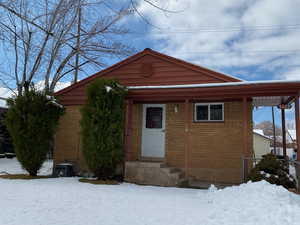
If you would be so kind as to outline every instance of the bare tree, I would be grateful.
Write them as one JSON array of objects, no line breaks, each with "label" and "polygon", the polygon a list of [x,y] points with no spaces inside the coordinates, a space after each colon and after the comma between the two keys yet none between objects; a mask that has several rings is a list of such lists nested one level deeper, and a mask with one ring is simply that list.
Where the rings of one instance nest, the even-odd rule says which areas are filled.
[{"label": "bare tree", "polygon": [[[8,62],[5,66],[0,67],[0,80],[2,84],[11,89],[16,89],[18,94],[22,94],[25,83],[29,83],[43,81],[43,85],[46,92],[53,92],[55,87],[61,79],[77,81],[79,71],[88,73],[90,66],[97,66],[97,68],[106,66],[105,62],[105,58],[110,57],[122,57],[133,53],[135,49],[125,44],[121,37],[129,31],[119,23],[126,17],[131,14],[136,13],[148,24],[150,24],[138,9],[138,1],[133,0],[121,1],[123,4],[113,4],[108,0],[42,0],[38,1],[22,0],[15,0],[13,1],[7,0],[0,1],[0,40],[2,40],[2,53],[6,55]],[[166,12],[173,12],[159,5],[157,1],[141,0],[159,10]]]},{"label": "bare tree", "polygon": [[[270,121],[263,121],[257,124],[256,123],[254,127],[255,129],[259,129],[263,130],[264,135],[271,136],[273,136],[274,134],[273,123]],[[282,134],[281,128],[275,125],[275,132],[275,136],[281,136]]]},{"label": "bare tree", "polygon": [[121,37],[129,31],[118,24],[123,18],[131,13],[130,5],[126,4],[117,9],[106,11],[103,15],[95,13],[95,5],[100,11],[104,10],[106,1],[90,2],[87,0],[43,0],[39,1],[19,0],[14,1],[0,2],[1,14],[0,28],[2,32],[2,45],[12,68],[4,67],[0,68],[1,76],[1,81],[7,85],[12,85],[11,80],[15,82],[15,87],[20,95],[24,89],[24,84],[40,81],[44,81],[44,88],[46,92],[53,92],[56,85],[60,80],[68,75],[71,80],[72,72],[76,71],[76,77],[79,70],[84,70],[85,66],[90,65],[101,67],[105,66],[104,57],[118,57],[130,54],[135,50],[123,43]]}]

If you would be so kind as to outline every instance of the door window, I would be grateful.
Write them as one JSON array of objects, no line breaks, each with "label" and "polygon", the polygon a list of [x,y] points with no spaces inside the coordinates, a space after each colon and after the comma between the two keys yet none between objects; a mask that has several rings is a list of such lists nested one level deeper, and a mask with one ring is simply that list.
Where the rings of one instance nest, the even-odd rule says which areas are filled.
[{"label": "door window", "polygon": [[146,110],[146,128],[153,129],[158,129],[162,128],[163,113],[163,109],[160,107],[147,107]]}]

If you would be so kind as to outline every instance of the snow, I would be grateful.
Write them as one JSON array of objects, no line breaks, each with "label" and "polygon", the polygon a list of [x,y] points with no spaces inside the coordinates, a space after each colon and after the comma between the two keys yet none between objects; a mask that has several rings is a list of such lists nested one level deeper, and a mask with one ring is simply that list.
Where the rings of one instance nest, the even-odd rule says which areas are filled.
[{"label": "snow", "polygon": [[108,93],[112,90],[112,87],[109,86],[105,86],[107,94]]},{"label": "snow", "polygon": [[1,87],[0,88],[0,107],[5,107],[5,108],[7,107],[6,102],[6,100],[5,99],[9,98],[13,93],[12,91],[7,88]]},{"label": "snow", "polygon": [[259,129],[253,129],[253,133],[261,136],[265,138],[270,140],[271,138],[265,135],[264,136],[263,130]]},{"label": "snow", "polygon": [[293,130],[289,129],[288,132],[288,134],[292,140],[290,141],[292,142],[296,140],[296,130]]},{"label": "snow", "polygon": [[288,83],[299,83],[300,85],[300,80],[263,80],[261,81],[251,81],[231,82],[215,83],[195,84],[173,85],[168,85],[148,86],[129,86],[126,88],[131,89],[160,89],[179,88],[195,88],[200,87],[198,88],[205,87],[214,87],[233,86],[241,86],[248,85],[267,84],[274,84],[279,83],[277,84]]},{"label": "snow", "polygon": [[[23,170],[21,166],[18,162],[16,158],[11,159],[1,158],[0,159],[0,175],[3,174],[26,174],[28,173],[24,170]],[[48,160],[44,162],[44,163],[38,174],[41,175],[48,175],[52,174],[52,170],[53,162],[52,160]]]},{"label": "snow", "polygon": [[261,129],[253,129],[253,132],[261,135],[264,136],[263,130]]},{"label": "snow", "polygon": [[[0,107],[4,107],[7,108],[6,102],[7,101],[3,99],[5,98],[6,99],[13,96],[15,94],[13,90],[7,89],[9,88],[0,87]],[[56,92],[67,87],[71,85],[71,82],[57,82],[56,86],[54,91]],[[43,90],[44,86],[45,86],[44,81],[40,81],[36,83],[35,86],[38,90]]]},{"label": "snow", "polygon": [[[63,225],[67,224],[78,225],[137,225],[141,224],[154,225],[236,225],[240,224],[247,225],[253,224],[272,225],[286,224],[290,225],[299,224],[300,218],[300,197],[279,186],[272,185],[264,181],[244,184],[219,190],[213,186],[207,190],[145,186],[124,183],[119,185],[96,185],[78,182],[78,178],[51,178],[36,180],[10,180],[0,179],[0,192],[2,193],[0,203],[0,224],[11,225]],[[15,161],[4,159],[0,161],[1,170],[14,171],[20,170]]]}]

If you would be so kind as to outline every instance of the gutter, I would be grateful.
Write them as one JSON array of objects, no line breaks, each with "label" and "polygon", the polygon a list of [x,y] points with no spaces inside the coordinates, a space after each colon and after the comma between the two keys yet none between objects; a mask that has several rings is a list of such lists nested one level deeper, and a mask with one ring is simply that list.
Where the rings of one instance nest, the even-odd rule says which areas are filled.
[{"label": "gutter", "polygon": [[201,84],[195,84],[175,85],[168,85],[148,86],[130,86],[126,87],[130,90],[141,89],[169,89],[188,88],[192,88],[211,87],[216,87],[235,86],[244,86],[251,85],[270,84],[280,84],[299,83],[300,86],[300,80],[273,80],[267,81],[263,80],[265,81],[252,81],[232,82],[217,83]]}]

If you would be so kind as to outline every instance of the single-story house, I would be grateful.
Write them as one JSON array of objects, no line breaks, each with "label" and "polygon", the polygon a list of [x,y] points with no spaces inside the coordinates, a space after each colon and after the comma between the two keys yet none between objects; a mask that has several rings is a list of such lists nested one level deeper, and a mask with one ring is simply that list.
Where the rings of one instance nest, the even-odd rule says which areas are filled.
[{"label": "single-story house", "polygon": [[252,163],[244,160],[253,157],[252,112],[252,106],[267,106],[288,104],[298,98],[300,87],[300,81],[244,81],[235,77],[208,69],[158,52],[148,48],[132,56],[79,82],[57,92],[57,96],[66,109],[65,115],[61,118],[59,128],[55,138],[54,163],[69,162],[74,164],[76,173],[87,171],[81,151],[80,132],[80,108],[86,101],[85,87],[95,79],[110,78],[116,79],[129,90],[126,100],[126,118],[124,134],[124,151],[125,157],[124,168],[126,181],[145,184],[168,185],[178,185],[182,180],[216,183],[234,184],[242,183]]},{"label": "single-story house", "polygon": [[264,136],[263,130],[259,129],[254,129],[253,132],[253,143],[254,157],[258,159],[261,159],[263,155],[265,155],[271,152],[270,146],[271,144],[271,138],[270,138],[265,135]]}]

